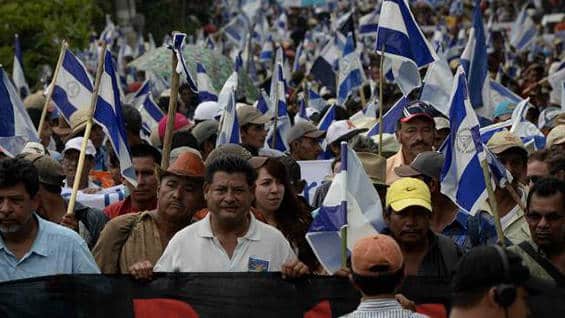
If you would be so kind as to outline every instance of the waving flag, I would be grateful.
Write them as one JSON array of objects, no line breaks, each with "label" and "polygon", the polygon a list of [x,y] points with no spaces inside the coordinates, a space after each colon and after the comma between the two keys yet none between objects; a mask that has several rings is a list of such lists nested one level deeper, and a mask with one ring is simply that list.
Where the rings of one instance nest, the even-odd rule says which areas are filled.
[{"label": "waving flag", "polygon": [[211,81],[209,77],[203,64],[197,62],[197,74],[198,96],[200,102],[209,101],[217,101],[218,97],[216,91],[212,85]]},{"label": "waving flag", "polygon": [[107,14],[106,17],[106,25],[104,29],[101,33],[99,39],[99,41],[103,41],[109,45],[107,46],[111,46],[116,38],[118,37],[119,33],[117,28],[111,19],[111,16]]},{"label": "waving flag", "polygon": [[249,23],[247,19],[243,14],[239,14],[227,24],[224,28],[224,34],[228,40],[235,44],[240,50],[244,47],[246,35],[249,30]]},{"label": "waving flag", "polygon": [[262,62],[267,63],[271,63],[273,58],[274,51],[273,46],[272,37],[270,34],[268,38],[263,44],[262,49],[259,55],[259,61]]},{"label": "waving flag", "polygon": [[93,86],[92,81],[86,68],[78,58],[68,49],[66,49],[63,56],[63,60],[57,78],[54,79],[54,86],[52,95],[52,99],[58,111],[68,123],[71,116],[77,109],[84,107],[89,107],[92,99]]},{"label": "waving flag", "polygon": [[120,89],[115,66],[112,59],[112,55],[110,51],[106,50],[104,58],[104,66],[100,82],[99,90],[93,119],[101,126],[108,137],[114,151],[116,155],[119,159],[121,175],[125,178],[132,184],[137,187],[137,178],[132,163],[127,142],[127,137],[124,126],[124,120],[122,116],[122,108],[120,98]]},{"label": "waving flag", "polygon": [[148,136],[150,135],[153,128],[157,126],[159,122],[164,116],[164,114],[157,104],[156,104],[151,95],[146,95],[144,100],[141,104],[136,107],[140,113],[142,118],[142,128],[144,133]]},{"label": "waving flag", "polygon": [[299,109],[294,118],[294,124],[296,124],[300,122],[308,122],[310,121],[308,115],[307,116],[306,103],[303,97],[298,101],[299,105]]},{"label": "waving flag", "polygon": [[510,131],[519,137],[527,148],[529,147],[534,149],[539,150],[544,148],[546,139],[544,134],[540,130],[538,127],[526,119],[526,114],[529,107],[529,98],[521,101],[515,108],[512,113]]},{"label": "waving flag", "polygon": [[376,35],[377,33],[379,17],[379,11],[376,9],[371,12],[359,18],[359,34],[362,36]]},{"label": "waving flag", "polygon": [[[402,96],[383,116],[383,133],[387,133],[394,134],[396,130],[397,123],[400,118],[405,107],[409,104],[409,100],[406,96]],[[379,134],[379,121],[372,127],[371,127],[367,133],[368,138]]]},{"label": "waving flag", "polygon": [[491,105],[496,105],[503,101],[507,101],[513,104],[518,104],[522,99],[522,98],[501,84],[495,81],[490,80],[490,101]]},{"label": "waving flag", "polygon": [[254,21],[261,6],[261,0],[239,0],[239,3],[241,11],[245,14],[248,20],[249,21],[253,22]]},{"label": "waving flag", "polygon": [[530,3],[526,3],[522,8],[515,21],[512,26],[510,34],[510,44],[519,51],[522,51],[528,48],[534,41],[536,37],[537,33],[537,29],[535,24],[533,20],[529,15],[527,11],[527,5]]},{"label": "waving flag", "polygon": [[186,34],[184,33],[175,32],[173,35],[173,50],[176,55],[178,61],[176,68],[176,72],[180,74],[184,74],[188,84],[191,90],[196,93],[198,92],[198,88],[189,70],[185,61],[183,53],[183,49],[185,44]]},{"label": "waving flag", "polygon": [[256,108],[263,114],[265,114],[270,111],[270,105],[269,107],[270,100],[266,93],[264,89],[261,89],[261,91],[258,99],[257,102]]},{"label": "waving flag", "polygon": [[227,93],[227,98],[225,106],[225,110],[222,114],[220,121],[220,126],[218,135],[216,143],[216,146],[229,143],[237,144],[241,143],[240,136],[240,129],[239,125],[236,110],[235,95],[235,91],[232,86],[231,88]]},{"label": "waving flag", "polygon": [[14,45],[14,57],[12,73],[12,79],[21,99],[29,94],[29,87],[25,79],[24,71],[23,66],[23,61],[21,48],[18,34],[15,34]]},{"label": "waving flag", "polygon": [[352,33],[349,33],[347,39],[346,45],[345,45],[342,58],[339,62],[338,83],[337,91],[338,105],[345,105],[346,99],[352,94],[353,90],[359,88],[365,80],[365,76],[358,52],[355,49]]},{"label": "waving flag", "polygon": [[453,85],[453,75],[444,56],[437,61],[431,64],[428,69],[424,79],[424,83],[421,94],[420,100],[427,102],[433,106],[443,114],[447,116],[449,112],[449,98],[451,93],[451,89]]},{"label": "waving flag", "polygon": [[487,197],[481,163],[485,158],[479,130],[479,121],[471,105],[464,71],[460,66],[455,77],[454,85],[450,99],[450,116],[451,132],[446,141],[444,165],[441,174],[441,192],[466,211],[473,214],[477,211],[479,206]]},{"label": "waving flag", "polygon": [[332,122],[335,121],[335,110],[336,104],[329,106],[324,115],[318,124],[317,128],[320,130],[328,132],[327,131]]},{"label": "waving flag", "polygon": [[300,66],[300,58],[302,57],[304,48],[303,47],[303,42],[301,42],[297,48],[293,63],[292,72],[295,72],[299,70]]},{"label": "waving flag", "polygon": [[488,66],[486,40],[483,22],[479,4],[476,2],[473,11],[473,23],[466,46],[461,56],[461,63],[467,75],[467,79],[470,99],[472,105],[479,115],[489,118],[493,115],[490,103],[490,83],[488,75]]},{"label": "waving flag", "polygon": [[366,173],[364,167],[355,152],[348,147],[344,141],[341,145],[341,170],[334,178],[322,205],[315,216],[306,235],[306,239],[325,270],[332,274],[341,268],[342,239],[340,232],[343,227],[347,227],[347,248],[349,252],[358,239],[381,231],[385,226],[382,213],[382,206],[379,196]]},{"label": "waving flag", "polygon": [[138,106],[138,105],[143,103],[147,95],[151,94],[152,89],[151,88],[151,81],[146,79],[143,83],[130,99],[129,98],[130,103],[134,106]]},{"label": "waving flag", "polygon": [[421,86],[421,80],[418,69],[436,61],[438,57],[422,32],[409,8],[407,0],[383,0],[377,33],[376,50],[392,61],[392,72],[403,94],[407,95],[414,89]]},{"label": "waving flag", "polygon": [[0,150],[9,156],[13,157],[20,153],[27,141],[33,141],[38,142],[39,138],[36,130],[29,116],[17,91],[10,81],[4,69],[0,65],[0,143]]},{"label": "waving flag", "polygon": [[322,111],[325,106],[325,102],[320,95],[316,93],[316,92],[309,88],[308,91],[308,101],[309,107],[311,107],[319,111]]}]

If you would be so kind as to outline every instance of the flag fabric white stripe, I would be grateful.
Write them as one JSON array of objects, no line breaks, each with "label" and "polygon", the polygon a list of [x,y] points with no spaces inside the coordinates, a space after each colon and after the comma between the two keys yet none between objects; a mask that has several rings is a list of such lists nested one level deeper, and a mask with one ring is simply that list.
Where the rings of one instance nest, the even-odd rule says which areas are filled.
[{"label": "flag fabric white stripe", "polygon": [[15,48],[13,65],[12,76],[13,82],[17,90],[19,95],[24,97],[28,95],[30,91],[29,92],[29,87],[25,78],[23,66],[23,58],[18,34],[15,34],[15,39],[14,46]]}]

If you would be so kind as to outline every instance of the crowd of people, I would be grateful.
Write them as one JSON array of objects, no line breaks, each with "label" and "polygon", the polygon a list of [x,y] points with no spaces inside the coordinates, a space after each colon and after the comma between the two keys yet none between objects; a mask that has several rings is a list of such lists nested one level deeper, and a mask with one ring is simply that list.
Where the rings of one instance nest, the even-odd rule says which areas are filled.
[{"label": "crowd of people", "polygon": [[[524,317],[528,316],[527,293],[535,292],[534,281],[541,280],[547,285],[565,289],[565,112],[543,79],[564,67],[563,40],[556,36],[549,42],[540,39],[527,50],[518,53],[504,45],[504,30],[491,33],[496,40],[488,54],[489,76],[512,90],[520,98],[530,98],[526,118],[542,131],[545,145],[537,148],[510,129],[498,130],[484,143],[511,175],[511,181],[495,185],[493,198],[484,200],[473,214],[463,209],[442,190],[442,168],[448,158],[439,150],[450,133],[450,119],[413,93],[395,125],[395,133],[369,137],[366,131],[378,120],[359,115],[368,101],[378,99],[378,85],[384,86],[383,109],[388,109],[402,95],[394,83],[379,84],[382,71],[379,56],[370,52],[362,63],[368,80],[341,105],[337,104],[336,93],[321,85],[318,91],[325,105],[319,110],[308,108],[307,120],[295,119],[306,94],[304,81],[316,82],[306,71],[307,62],[299,61],[300,66],[291,74],[286,91],[289,117],[293,123],[286,135],[287,152],[269,149],[266,134],[274,119],[258,109],[257,104],[239,93],[236,113],[241,143],[217,145],[220,123],[217,115],[222,106],[213,101],[201,101],[185,82],[176,93],[168,89],[159,93],[159,104],[166,114],[172,93],[178,96],[168,168],[161,169],[167,115],[145,135],[139,105],[122,104],[122,117],[137,185],[120,175],[120,163],[100,125],[94,124],[85,148],[85,160],[81,176],[76,174],[89,111],[78,109],[67,122],[39,90],[23,100],[31,119],[38,128],[44,104],[49,105],[39,142],[28,142],[18,156],[0,158],[0,281],[60,274],[100,273],[105,274],[131,274],[135,279],[148,280],[157,272],[280,272],[285,279],[314,275],[328,275],[305,237],[343,163],[340,158],[342,141],[355,151],[380,198],[385,228],[381,233],[357,240],[344,268],[335,274],[348,277],[363,296],[360,306],[346,317],[424,317],[415,311],[415,303],[399,294],[406,276],[436,278],[450,283],[452,293],[450,317]],[[321,9],[287,9],[288,35],[279,42],[288,63],[292,65],[300,43],[332,15]],[[459,13],[448,10],[456,1],[445,1],[433,15],[426,1],[416,1],[412,9],[421,26],[448,20],[448,35],[455,40],[468,22],[464,5]],[[331,158],[331,174],[316,190],[313,198],[305,199],[302,162]],[[519,11],[509,2],[501,5],[496,1],[481,1],[484,15],[497,15],[500,22],[513,21]],[[517,104],[501,100],[495,107],[489,124],[508,120]],[[126,79],[124,92],[134,94],[146,77],[139,69]],[[216,15],[201,28],[207,33],[226,23],[223,5],[218,5]],[[257,63],[259,87],[267,87],[271,73],[263,63]],[[80,178],[77,199],[71,214],[67,210],[75,178]],[[536,19],[551,11],[545,2],[563,4],[559,1],[544,1],[541,7],[530,5]],[[364,1],[357,9],[360,15],[373,11],[378,2]],[[325,130],[319,124],[331,108],[335,118]],[[542,32],[556,34],[565,29],[563,20]],[[344,2],[338,2],[337,18],[349,8]],[[505,60],[511,53],[516,55],[511,63]],[[496,233],[499,218],[502,233]]]}]

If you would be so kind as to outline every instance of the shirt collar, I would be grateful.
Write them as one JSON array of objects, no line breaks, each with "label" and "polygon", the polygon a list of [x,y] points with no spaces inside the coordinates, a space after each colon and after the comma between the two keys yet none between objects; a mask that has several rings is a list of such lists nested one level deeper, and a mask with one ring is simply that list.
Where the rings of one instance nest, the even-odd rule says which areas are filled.
[{"label": "shirt collar", "polygon": [[[250,218],[250,222],[248,230],[246,234],[241,238],[249,240],[256,241],[261,239],[260,232],[258,229],[258,222],[253,213],[249,212]],[[210,238],[215,238],[211,228],[210,219],[210,211],[209,211],[205,218],[200,221],[201,223],[197,234],[201,237]]]},{"label": "shirt collar", "polygon": [[367,299],[363,299],[359,305],[357,311],[368,311],[387,310],[400,309],[402,308],[399,303],[395,299],[389,298],[371,298]]}]

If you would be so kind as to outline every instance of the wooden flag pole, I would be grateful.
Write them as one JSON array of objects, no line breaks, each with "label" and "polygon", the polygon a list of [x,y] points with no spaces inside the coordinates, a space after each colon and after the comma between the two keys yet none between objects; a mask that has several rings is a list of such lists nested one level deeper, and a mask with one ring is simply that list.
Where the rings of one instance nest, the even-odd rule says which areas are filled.
[{"label": "wooden flag pole", "polygon": [[500,217],[498,212],[498,208],[494,192],[492,186],[491,182],[490,173],[488,166],[487,160],[486,159],[481,162],[481,166],[483,170],[484,179],[487,191],[488,197],[488,202],[491,208],[492,213],[493,213],[498,240],[497,239],[497,244],[504,246],[504,235],[501,224]]},{"label": "wooden flag pole", "polygon": [[48,106],[51,100],[54,88],[55,83],[59,73],[59,71],[63,61],[65,52],[68,47],[68,43],[64,40],[63,40],[61,45],[61,49],[55,69],[52,81],[48,88],[48,92],[46,98],[42,111],[38,128],[38,135],[41,136],[41,133],[45,124],[45,120],[47,112]]},{"label": "wooden flag pole", "polygon": [[101,53],[99,57],[95,82],[94,90],[92,94],[91,103],[89,109],[86,125],[80,152],[71,195],[70,199],[67,206],[67,215],[74,215],[74,209],[80,183],[81,176],[83,172],[86,154],[86,150],[93,125],[93,116],[95,111],[102,73],[104,68],[104,64],[106,48],[107,44],[104,40]]},{"label": "wooden flag pole", "polygon": [[173,50],[172,55],[172,67],[171,88],[171,92],[169,101],[168,114],[168,120],[166,126],[165,134],[163,142],[163,151],[162,155],[161,168],[166,171],[169,165],[170,154],[174,124],[175,117],[176,113],[178,92],[179,84],[179,75],[176,71],[178,60],[175,52]]},{"label": "wooden flag pole", "polygon": [[384,75],[383,71],[384,65],[384,46],[381,51],[381,56],[379,74],[379,98],[378,102],[379,112],[379,145],[378,152],[379,156],[382,156],[383,142],[382,144],[383,138],[383,110],[384,106],[383,101],[383,87]]}]

